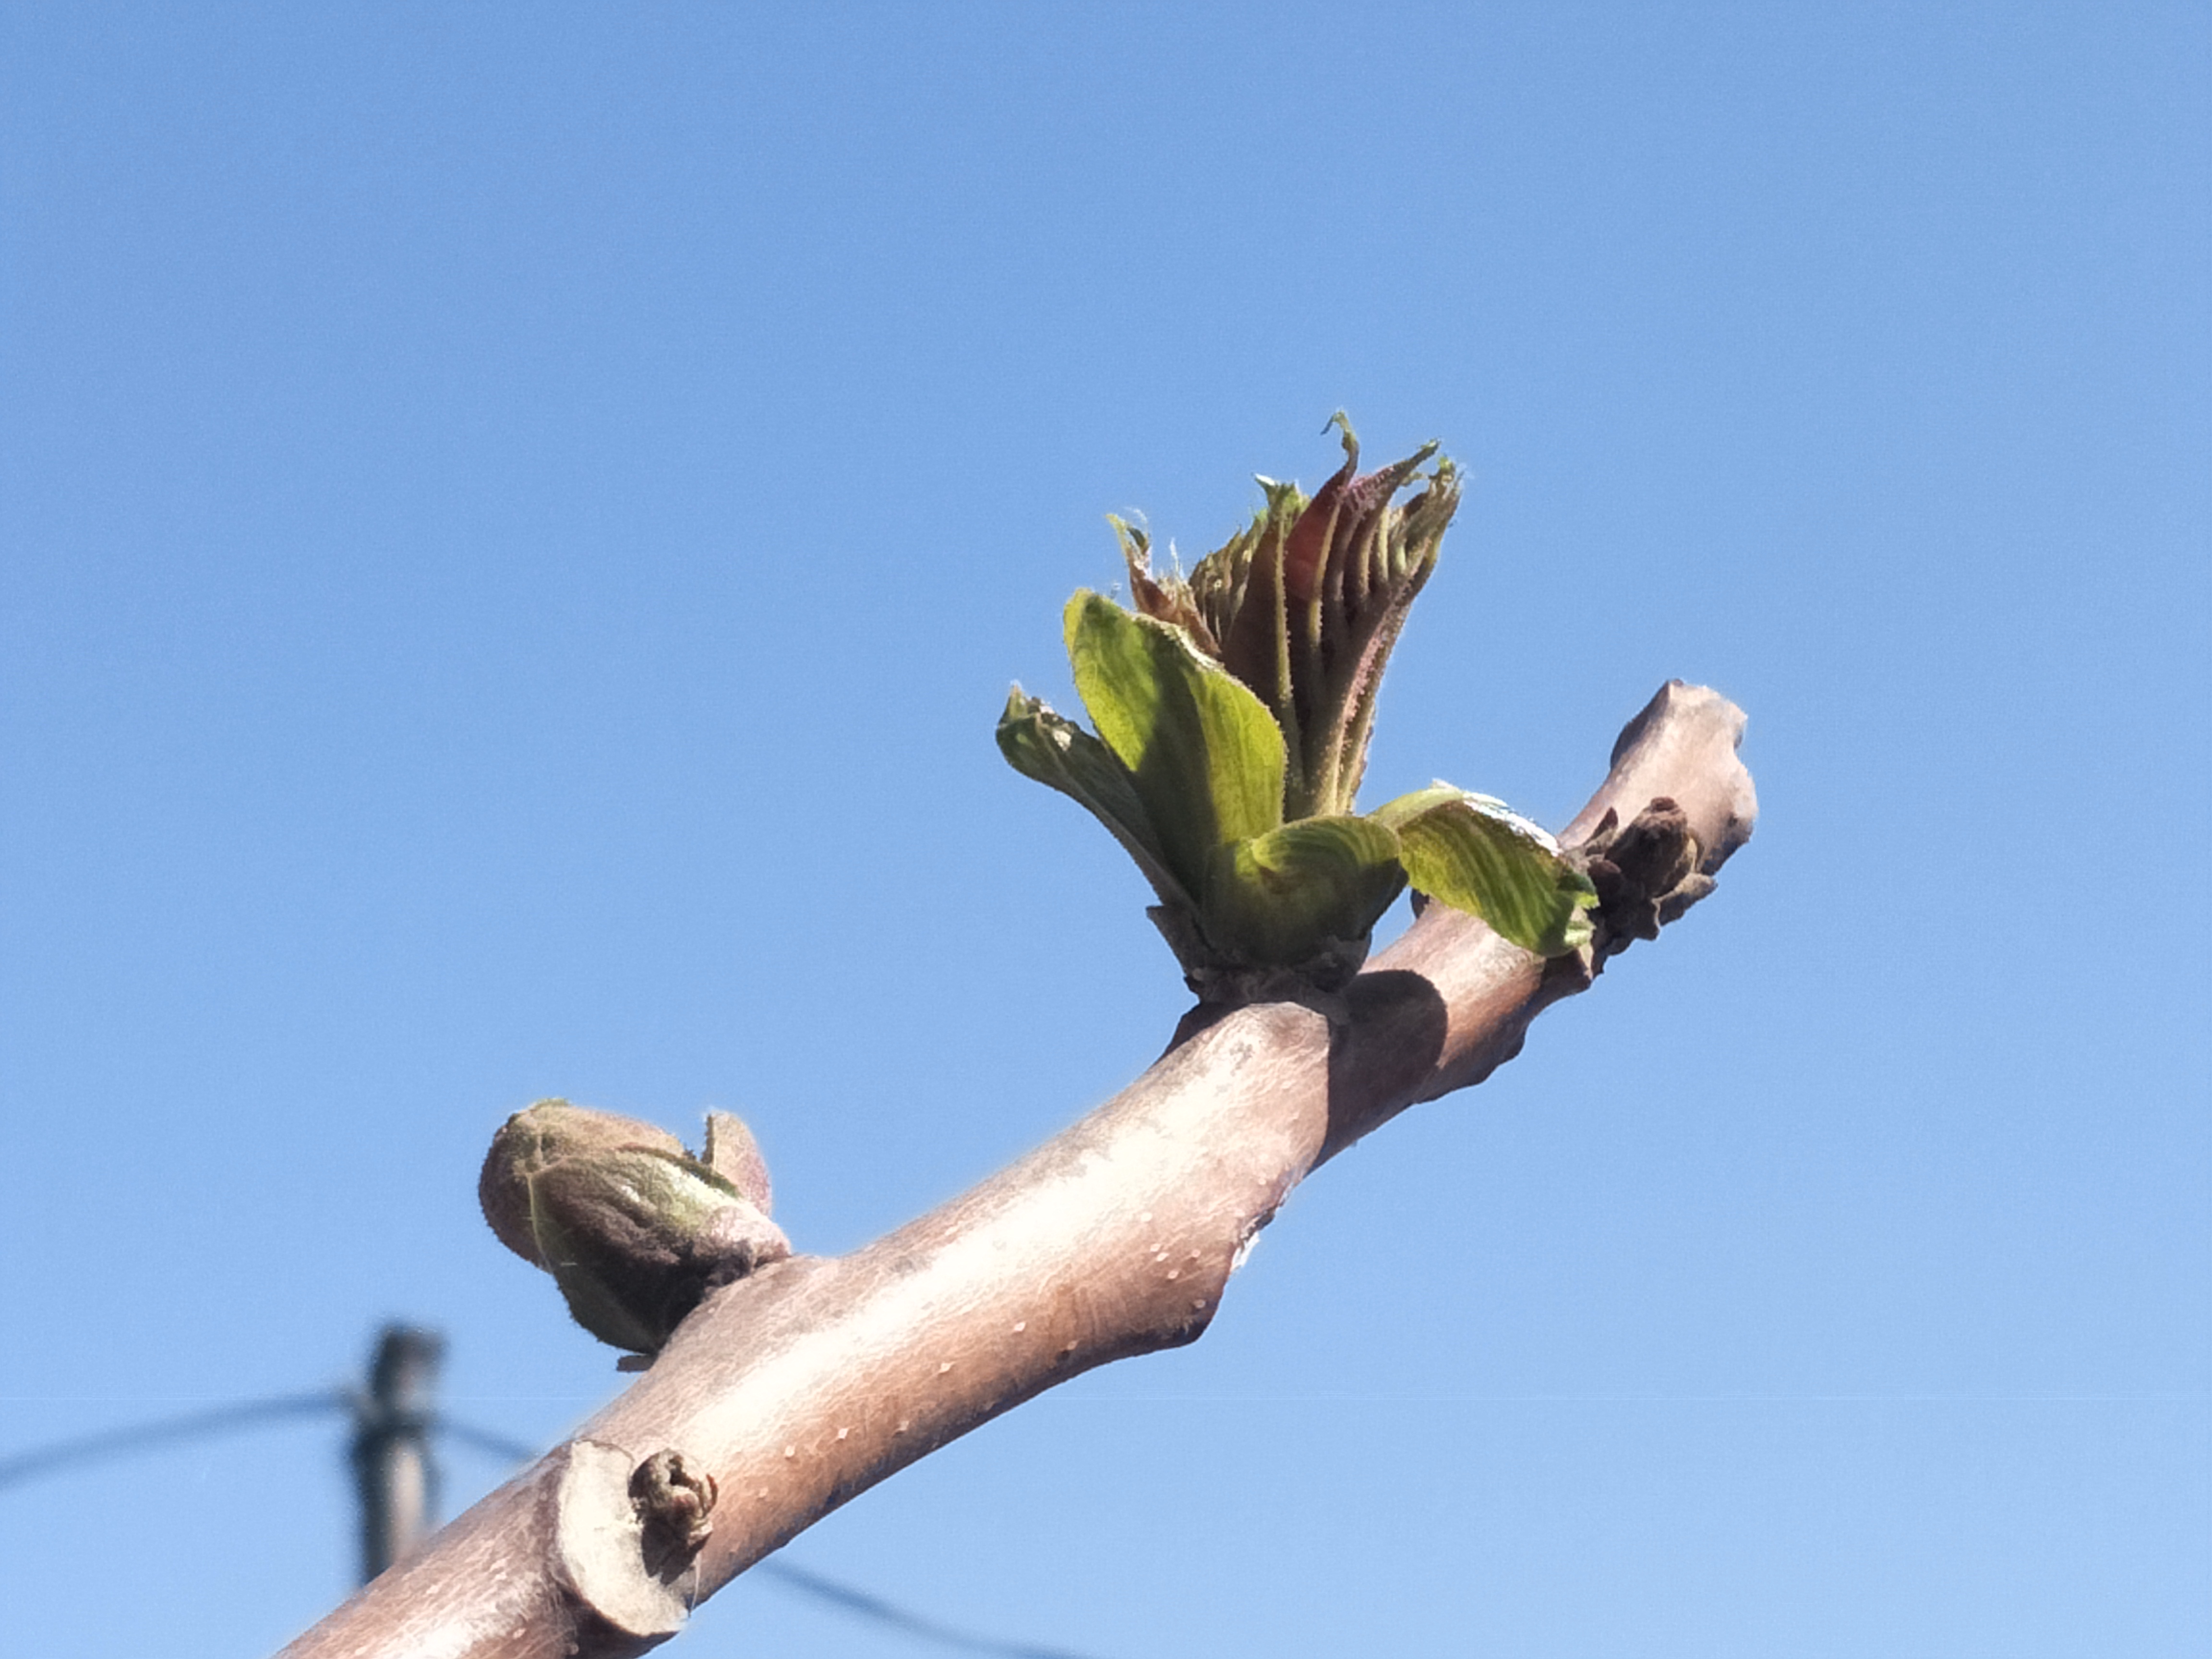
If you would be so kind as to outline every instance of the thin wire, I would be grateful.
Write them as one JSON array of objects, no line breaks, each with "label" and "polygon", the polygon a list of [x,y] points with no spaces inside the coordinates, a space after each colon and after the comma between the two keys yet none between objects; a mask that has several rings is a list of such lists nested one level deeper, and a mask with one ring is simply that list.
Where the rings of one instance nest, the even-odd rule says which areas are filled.
[{"label": "thin wire", "polygon": [[998,1656],[1000,1659],[1086,1659],[1074,1650],[1009,1642],[974,1633],[918,1614],[874,1595],[786,1562],[772,1559],[759,1563],[752,1569],[842,1611],[885,1625],[915,1637],[979,1655]]},{"label": "thin wire", "polygon": [[[50,1443],[0,1461],[0,1490],[71,1466],[179,1441],[249,1429],[280,1419],[352,1409],[356,1402],[349,1390],[327,1390],[236,1404]],[[1005,1641],[945,1624],[845,1583],[778,1559],[758,1562],[753,1571],[853,1616],[863,1618],[923,1640],[994,1659],[1087,1659],[1076,1650]],[[539,1449],[497,1431],[441,1415],[431,1422],[433,1431],[486,1454],[517,1463],[538,1457]]]},{"label": "thin wire", "polygon": [[[951,1626],[901,1607],[868,1591],[783,1561],[772,1559],[758,1563],[751,1570],[848,1613],[879,1623],[919,1638],[1000,1659],[1087,1659],[1073,1650],[1006,1642]],[[500,1433],[441,1415],[432,1424],[435,1431],[495,1456],[518,1462],[530,1461],[539,1455],[539,1449]]]},{"label": "thin wire", "polygon": [[490,1455],[516,1462],[532,1462],[541,1455],[541,1449],[502,1434],[440,1414],[432,1420],[432,1431]]},{"label": "thin wire", "polygon": [[153,1448],[163,1443],[252,1428],[280,1418],[304,1416],[348,1408],[351,1401],[343,1391],[327,1390],[234,1404],[58,1442],[0,1460],[0,1489],[26,1482],[73,1465]]}]

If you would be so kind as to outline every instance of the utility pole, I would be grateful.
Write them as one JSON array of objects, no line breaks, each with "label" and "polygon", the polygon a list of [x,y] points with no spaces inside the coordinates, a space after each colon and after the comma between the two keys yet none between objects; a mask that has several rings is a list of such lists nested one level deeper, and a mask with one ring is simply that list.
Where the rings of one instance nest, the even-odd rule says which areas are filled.
[{"label": "utility pole", "polygon": [[416,1547],[434,1524],[439,1475],[430,1447],[438,1370],[445,1350],[443,1338],[431,1330],[394,1323],[381,1332],[371,1362],[367,1389],[352,1394],[355,1426],[350,1451],[359,1500],[362,1529],[362,1580],[365,1584]]}]

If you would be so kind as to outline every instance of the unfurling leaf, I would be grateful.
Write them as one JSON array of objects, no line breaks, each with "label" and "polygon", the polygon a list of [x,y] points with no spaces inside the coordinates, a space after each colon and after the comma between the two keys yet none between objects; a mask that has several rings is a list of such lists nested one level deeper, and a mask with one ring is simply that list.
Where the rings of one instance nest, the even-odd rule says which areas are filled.
[{"label": "unfurling leaf", "polygon": [[1267,503],[1245,529],[1199,562],[1188,579],[1151,569],[1149,541],[1116,520],[1137,611],[1184,630],[1203,653],[1219,661],[1270,708],[1288,745],[1285,819],[1350,812],[1364,772],[1381,677],[1414,599],[1431,573],[1461,493],[1458,475],[1449,460],[1438,459],[1421,493],[1400,507],[1394,499],[1437,453],[1436,443],[1376,472],[1358,473],[1359,446],[1348,422],[1338,413],[1345,463],[1310,501],[1295,485],[1261,478]]},{"label": "unfurling leaf", "polygon": [[1208,865],[1217,847],[1266,833],[1282,823],[1285,750],[1282,735],[1261,701],[1221,667],[1200,653],[1182,630],[1148,617],[1134,616],[1100,594],[1080,590],[1066,608],[1065,633],[1077,689],[1105,745],[1127,770],[1170,872],[1188,893],[1202,892]]},{"label": "unfurling leaf", "polygon": [[1203,925],[1212,944],[1229,960],[1259,967],[1292,968],[1356,945],[1355,963],[1374,925],[1406,884],[1395,835],[1373,820],[1347,816],[1306,818],[1222,848],[1215,855],[1206,891]]},{"label": "unfurling leaf", "polygon": [[1475,914],[1510,942],[1544,957],[1560,956],[1589,943],[1592,927],[1585,913],[1596,901],[1590,881],[1565,860],[1552,836],[1493,799],[1440,784],[1391,801],[1371,815],[1397,835],[1403,865],[1413,888],[1453,908]]},{"label": "unfurling leaf", "polygon": [[1194,898],[1168,867],[1164,853],[1130,775],[1101,740],[1014,687],[995,733],[1002,755],[1018,772],[1073,798],[1097,817],[1127,850],[1164,902],[1194,909]]}]

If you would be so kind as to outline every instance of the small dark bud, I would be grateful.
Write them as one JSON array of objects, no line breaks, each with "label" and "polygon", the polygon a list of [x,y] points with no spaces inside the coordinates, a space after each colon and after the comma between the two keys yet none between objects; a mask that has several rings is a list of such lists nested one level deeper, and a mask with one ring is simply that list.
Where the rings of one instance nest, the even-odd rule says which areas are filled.
[{"label": "small dark bud", "polygon": [[712,1533],[711,1514],[718,1498],[717,1484],[711,1474],[690,1468],[682,1453],[665,1449],[638,1464],[629,1482],[629,1494],[643,1530],[641,1541],[647,1570],[661,1577],[686,1565]]},{"label": "small dark bud", "polygon": [[1680,805],[1669,797],[1656,797],[1625,827],[1611,808],[1575,854],[1598,896],[1595,948],[1598,961],[1620,953],[1636,939],[1656,939],[1662,926],[1677,920],[1691,905],[1714,890],[1713,879],[1697,871],[1701,851]]}]

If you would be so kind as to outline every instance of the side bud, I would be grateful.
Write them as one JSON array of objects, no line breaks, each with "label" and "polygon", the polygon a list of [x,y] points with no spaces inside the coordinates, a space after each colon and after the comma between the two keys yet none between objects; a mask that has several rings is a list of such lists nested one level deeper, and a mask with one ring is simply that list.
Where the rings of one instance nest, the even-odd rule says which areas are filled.
[{"label": "side bud", "polygon": [[769,1218],[767,1172],[749,1131],[730,1114],[709,1114],[705,1157],[692,1157],[675,1137],[655,1125],[555,1100],[539,1103],[510,1118],[495,1136],[480,1176],[479,1196],[487,1221],[509,1249],[553,1275],[578,1323],[604,1342],[646,1355],[654,1353],[708,1292],[791,1254],[787,1239]]}]

